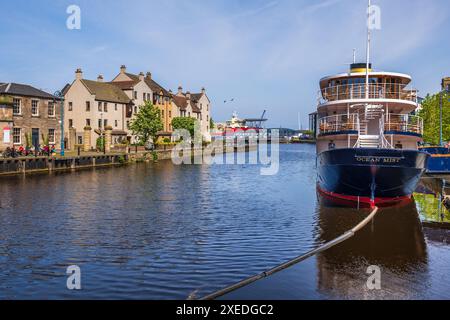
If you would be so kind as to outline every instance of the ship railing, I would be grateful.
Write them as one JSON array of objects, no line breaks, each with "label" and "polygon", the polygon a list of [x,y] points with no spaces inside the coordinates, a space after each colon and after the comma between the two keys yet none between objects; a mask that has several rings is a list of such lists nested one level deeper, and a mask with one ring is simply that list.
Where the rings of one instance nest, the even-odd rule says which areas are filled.
[{"label": "ship railing", "polygon": [[386,114],[384,121],[384,131],[388,133],[410,133],[418,135],[423,135],[423,120],[421,117],[408,114],[394,114],[388,113],[390,114]]},{"label": "ship railing", "polygon": [[359,132],[359,121],[358,114],[354,113],[355,114],[340,114],[326,117],[319,119],[319,135],[336,133],[343,132],[341,133],[350,132]]},{"label": "ship railing", "polygon": [[391,149],[393,148],[391,144],[386,138],[385,135],[385,129],[384,131],[385,125],[385,121],[384,117],[381,117],[379,121],[380,135],[379,133],[380,140],[380,144],[381,148],[386,149]]},{"label": "ship railing", "polygon": [[[418,102],[417,91],[413,89],[408,89],[406,85],[402,84],[396,84],[386,83],[384,84],[370,84],[368,87],[368,93],[369,99],[388,99],[408,101],[416,103]],[[340,85],[329,87],[319,90],[318,95],[318,100],[319,104],[323,104],[335,101],[346,100],[351,100],[366,99],[366,90],[367,86],[364,84],[350,84],[348,85]]]}]

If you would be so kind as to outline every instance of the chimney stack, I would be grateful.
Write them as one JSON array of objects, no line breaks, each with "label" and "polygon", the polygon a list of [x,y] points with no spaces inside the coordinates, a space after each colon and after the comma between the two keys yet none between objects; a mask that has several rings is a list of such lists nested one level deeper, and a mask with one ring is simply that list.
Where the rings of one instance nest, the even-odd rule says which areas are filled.
[{"label": "chimney stack", "polygon": [[120,69],[120,71],[122,74],[126,73],[126,66],[124,65],[122,65]]},{"label": "chimney stack", "polygon": [[201,87],[203,88],[201,90],[202,94],[206,94],[206,90],[205,87]]},{"label": "chimney stack", "polygon": [[140,72],[139,76],[139,80],[142,81],[144,81],[145,77],[143,72]]},{"label": "chimney stack", "polygon": [[151,72],[147,72],[146,75],[147,78],[151,80],[152,79],[152,75]]},{"label": "chimney stack", "polygon": [[100,74],[97,78],[98,83],[99,82],[103,82],[104,80],[103,76],[101,75]]},{"label": "chimney stack", "polygon": [[191,95],[190,91],[187,91],[186,94],[186,98],[189,102],[191,99]]},{"label": "chimney stack", "polygon": [[182,95],[180,94],[184,93],[182,92],[183,90],[182,86],[179,86],[178,89],[178,94]]},{"label": "chimney stack", "polygon": [[78,81],[79,80],[83,79],[83,73],[81,68],[78,68],[75,73],[75,77]]}]

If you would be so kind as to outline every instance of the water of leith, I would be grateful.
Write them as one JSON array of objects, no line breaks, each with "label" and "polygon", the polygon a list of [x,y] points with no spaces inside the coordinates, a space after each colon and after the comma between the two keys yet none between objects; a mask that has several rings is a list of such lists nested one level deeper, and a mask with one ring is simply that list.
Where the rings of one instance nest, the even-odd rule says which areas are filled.
[{"label": "water of leith", "polygon": [[[274,176],[260,176],[259,167],[250,165],[176,166],[169,161],[110,169],[91,170],[68,173],[0,178],[0,299],[184,299],[190,296],[200,297],[288,260],[340,235],[363,219],[364,214],[355,210],[329,207],[319,202],[315,191],[315,147],[310,145],[281,145],[280,173]],[[303,263],[226,296],[231,299],[362,299],[385,298],[402,299],[425,298],[450,299],[450,279],[447,275],[450,263],[449,231],[422,225],[421,220],[441,220],[439,209],[448,221],[450,215],[439,207],[439,180],[425,179],[415,202],[402,207],[382,210],[372,224],[353,239]],[[82,291],[69,291],[66,287],[66,267],[77,264],[81,269]],[[369,291],[366,286],[366,268],[377,264],[382,270],[381,290]]]}]

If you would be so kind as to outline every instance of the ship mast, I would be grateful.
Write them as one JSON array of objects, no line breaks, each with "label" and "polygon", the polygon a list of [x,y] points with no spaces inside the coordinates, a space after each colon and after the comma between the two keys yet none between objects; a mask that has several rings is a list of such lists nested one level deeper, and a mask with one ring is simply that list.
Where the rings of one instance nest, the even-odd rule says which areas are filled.
[{"label": "ship mast", "polygon": [[368,0],[367,19],[367,42],[366,61],[366,82],[365,99],[368,100],[369,98],[369,76],[370,56],[370,52],[371,34],[369,20],[370,20],[370,16],[371,0]]}]

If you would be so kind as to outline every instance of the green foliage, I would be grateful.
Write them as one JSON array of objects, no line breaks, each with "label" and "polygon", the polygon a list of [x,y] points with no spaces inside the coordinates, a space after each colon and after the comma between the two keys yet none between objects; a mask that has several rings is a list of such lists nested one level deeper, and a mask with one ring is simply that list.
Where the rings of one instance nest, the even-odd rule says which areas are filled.
[{"label": "green foliage", "polygon": [[44,135],[43,132],[41,135],[44,147],[45,146],[49,146],[49,140],[48,135]]},{"label": "green foliage", "polygon": [[194,137],[194,133],[195,125],[197,121],[196,119],[189,117],[177,117],[172,119],[172,126],[174,130],[178,130],[183,129],[187,130],[190,133],[191,137]]},{"label": "green foliage", "polygon": [[171,140],[168,138],[164,138],[163,141],[166,145],[167,144],[171,143]]},{"label": "green foliage", "polygon": [[215,124],[212,118],[210,118],[210,129],[214,129],[215,128]]},{"label": "green foliage", "polygon": [[30,149],[32,145],[32,141],[31,134],[29,133],[25,133],[26,148],[29,149]]},{"label": "green foliage", "polygon": [[158,161],[158,153],[155,151],[152,152],[152,157],[154,162]]},{"label": "green foliage", "polygon": [[100,151],[104,150],[104,145],[105,139],[102,135],[102,137],[98,137],[96,141],[96,144],[97,150],[101,150]]},{"label": "green foliage", "polygon": [[[427,95],[422,104],[423,109],[417,114],[424,119],[424,142],[434,145],[439,145],[440,127],[440,97],[439,93],[434,95]],[[442,99],[443,103],[443,141],[450,141],[450,104],[448,100],[450,99],[450,94],[444,94]]]},{"label": "green foliage", "polygon": [[152,102],[147,101],[140,109],[140,110],[130,124],[130,128],[133,134],[137,136],[139,140],[141,145],[145,145],[151,138],[154,142],[156,136],[158,132],[163,130],[163,124],[161,119],[160,110],[151,103]]},{"label": "green foliage", "polygon": [[121,164],[125,164],[126,162],[126,160],[124,156],[122,155],[118,157],[118,162]]}]

